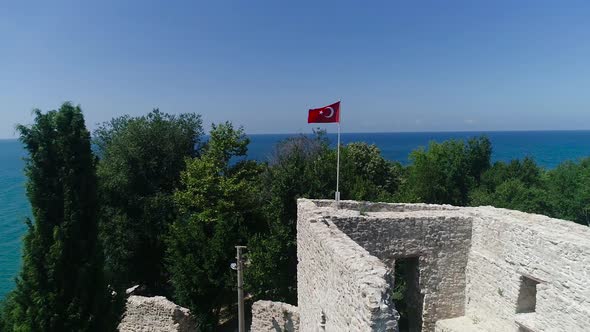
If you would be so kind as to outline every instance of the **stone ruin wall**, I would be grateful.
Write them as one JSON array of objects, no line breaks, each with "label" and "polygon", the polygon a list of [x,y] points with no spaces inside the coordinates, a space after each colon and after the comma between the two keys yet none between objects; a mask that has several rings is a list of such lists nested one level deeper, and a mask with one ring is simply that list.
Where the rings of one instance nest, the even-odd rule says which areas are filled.
[{"label": "stone ruin wall", "polygon": [[[465,209],[473,216],[473,235],[466,276],[466,314],[475,325],[488,331],[590,331],[590,228],[567,221],[509,210],[482,207]],[[521,295],[525,279],[536,283],[536,303],[534,312],[517,313],[519,303],[523,302]]]},{"label": "stone ruin wall", "polygon": [[279,331],[292,332],[299,331],[299,311],[297,307],[292,305],[280,302],[264,301],[258,301],[253,304],[252,311],[252,315],[253,319],[251,325],[251,331]]},{"label": "stone ruin wall", "polygon": [[412,257],[419,261],[419,291],[422,298],[409,298],[410,301],[424,303],[422,311],[422,331],[433,331],[436,321],[464,315],[465,309],[465,272],[471,239],[471,218],[466,217],[453,210],[432,210],[413,212],[398,212],[393,215],[387,212],[372,213],[368,216],[357,216],[338,218],[334,222],[340,229],[370,253],[380,259],[393,275],[396,260]]},{"label": "stone ruin wall", "polygon": [[393,271],[396,259],[418,256],[420,290],[423,297],[422,332],[503,331],[526,332],[557,331],[572,332],[590,331],[590,228],[567,221],[491,207],[463,208],[439,205],[364,203],[344,201],[339,210],[332,208],[333,201],[298,200],[298,297],[300,317],[300,331],[395,331],[397,314],[389,297],[394,284]]},{"label": "stone ruin wall", "polygon": [[148,297],[132,295],[128,298],[125,313],[117,329],[122,332],[196,332],[197,328],[190,316],[189,310],[179,306],[168,300],[162,296]]},{"label": "stone ruin wall", "polygon": [[298,268],[298,300],[300,315],[300,331],[395,331],[397,326],[396,313],[388,298],[388,273],[385,265],[357,244],[336,227],[330,218],[314,210],[311,201],[299,202],[298,207],[297,242]]}]

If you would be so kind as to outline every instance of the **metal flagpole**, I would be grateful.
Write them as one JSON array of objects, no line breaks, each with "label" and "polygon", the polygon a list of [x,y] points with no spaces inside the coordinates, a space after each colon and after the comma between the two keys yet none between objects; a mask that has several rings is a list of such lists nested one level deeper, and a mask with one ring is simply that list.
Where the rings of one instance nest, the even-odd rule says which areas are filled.
[{"label": "metal flagpole", "polygon": [[[338,128],[337,149],[337,179],[336,188],[335,199],[337,208],[339,208],[340,195],[339,188],[339,174],[340,154],[340,118],[338,118]],[[338,116],[340,116],[340,113],[341,109],[340,107]]]},{"label": "metal flagpole", "polygon": [[244,246],[234,246],[237,250],[236,262],[237,264],[237,280],[238,284],[237,288],[238,296],[238,332],[246,332],[245,325],[244,301],[243,286],[243,266],[242,249],[247,248]]}]

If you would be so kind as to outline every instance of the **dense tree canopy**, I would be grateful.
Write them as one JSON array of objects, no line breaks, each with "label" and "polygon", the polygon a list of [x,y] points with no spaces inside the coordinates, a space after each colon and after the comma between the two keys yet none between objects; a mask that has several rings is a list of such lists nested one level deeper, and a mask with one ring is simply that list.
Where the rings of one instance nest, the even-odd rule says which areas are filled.
[{"label": "dense tree canopy", "polygon": [[550,214],[550,208],[547,201],[547,193],[542,184],[543,182],[542,171],[535,163],[532,159],[527,157],[521,161],[519,160],[514,160],[508,163],[501,162],[497,162],[488,170],[482,175],[481,185],[470,193],[470,204],[475,206],[484,205],[493,205],[497,207],[507,208],[519,210],[525,212],[535,212],[539,213]]},{"label": "dense tree canopy", "polygon": [[546,183],[547,197],[552,210],[550,215],[556,217],[574,221],[581,224],[590,226],[590,158],[586,158],[577,162],[568,161],[563,163],[556,168],[547,172],[545,179]]},{"label": "dense tree canopy", "polygon": [[451,140],[440,143],[431,142],[428,149],[420,148],[412,152],[410,156],[411,164],[408,168],[408,177],[400,200],[442,204],[466,205],[469,201],[469,192],[478,185],[483,174],[490,166],[491,154],[491,142],[485,137],[471,139],[466,142],[455,140]]},{"label": "dense tree canopy", "polygon": [[525,212],[539,213],[554,217],[573,221],[585,225],[590,225],[590,159],[586,158],[577,162],[567,161],[561,164],[557,168],[550,170],[545,170],[539,167],[532,159],[527,157],[522,160],[514,160],[508,163],[496,162],[489,170],[484,173],[481,186],[473,190],[470,195],[471,199],[470,205],[488,205],[519,210]]},{"label": "dense tree canopy", "polygon": [[[267,225],[264,231],[256,234],[250,239],[249,254],[252,264],[247,271],[246,281],[249,291],[257,298],[270,298],[296,304],[296,267],[297,263],[296,248],[296,198],[334,198],[336,183],[336,150],[330,146],[324,132],[318,131],[312,136],[302,135],[290,138],[278,143],[261,178],[264,202],[263,208]],[[376,146],[363,143],[352,143],[341,148],[341,199],[392,201],[401,183],[402,168],[400,164],[385,160]]]},{"label": "dense tree canopy", "polygon": [[[262,299],[278,300],[296,304],[296,211],[296,200],[301,197],[333,199],[335,193],[337,152],[323,131],[292,137],[278,143],[268,161],[261,163],[246,159],[249,140],[243,130],[228,123],[213,125],[207,140],[203,142],[200,116],[194,114],[170,115],[155,110],[142,117],[122,116],[102,125],[95,133],[95,150],[100,159],[96,167],[80,108],[67,103],[58,110],[43,114],[37,111],[35,125],[20,128],[21,138],[29,152],[26,171],[28,177],[27,192],[33,208],[34,221],[28,221],[29,230],[24,240],[23,265],[16,289],[5,298],[0,313],[0,331],[109,331],[117,324],[115,301],[106,289],[107,282],[116,294],[124,295],[123,289],[136,284],[144,285],[148,293],[167,296],[179,304],[190,308],[203,331],[215,330],[223,312],[231,316],[235,302],[235,275],[228,265],[235,260],[235,245],[247,245],[246,289],[253,300]],[[492,145],[486,137],[477,137],[466,141],[454,140],[437,143],[412,151],[408,167],[384,158],[377,146],[356,142],[341,147],[341,199],[395,202],[419,202],[460,205],[490,205],[543,214],[590,225],[590,159],[565,162],[553,170],[541,169],[531,158],[491,164]]]},{"label": "dense tree canopy", "polygon": [[261,169],[255,162],[240,159],[246,155],[248,140],[241,129],[234,129],[230,123],[213,125],[208,142],[205,145],[200,156],[186,161],[186,169],[181,176],[181,185],[174,197],[180,212],[179,218],[172,225],[168,241],[167,261],[171,274],[171,279],[175,297],[180,304],[188,307],[196,318],[202,331],[214,330],[219,320],[221,309],[235,303],[235,274],[229,267],[231,262],[235,260],[235,245],[246,245],[249,236],[258,226],[260,220],[258,186],[257,180]]},{"label": "dense tree canopy", "polygon": [[261,176],[263,205],[262,207],[267,225],[266,230],[254,235],[249,244],[248,254],[253,264],[246,270],[246,281],[248,290],[258,298],[269,298],[296,303],[296,199],[300,197],[329,197],[334,195],[335,181],[334,169],[335,161],[330,152],[327,140],[323,132],[318,132],[316,136],[310,137],[303,135],[290,138],[278,143],[272,155]]},{"label": "dense tree canopy", "polygon": [[385,201],[393,201],[395,195],[398,191],[402,181],[403,172],[403,168],[400,163],[388,161],[381,155],[381,151],[374,145],[370,145],[363,142],[357,142],[349,144],[342,149],[341,154],[341,175],[343,180],[342,185],[342,198],[358,200]]},{"label": "dense tree canopy", "polygon": [[101,236],[104,246],[106,258],[106,270],[109,282],[119,290],[138,284],[144,286],[152,293],[166,294],[169,287],[167,273],[163,264],[165,250],[164,239],[170,224],[176,219],[176,210],[173,200],[173,193],[180,184],[180,174],[185,166],[185,158],[196,156],[202,133],[200,116],[193,114],[169,115],[156,109],[145,116],[137,117],[122,116],[102,125],[95,133],[95,141],[100,159],[98,170],[101,203]]},{"label": "dense tree canopy", "polygon": [[86,129],[81,108],[65,103],[58,110],[45,113],[35,110],[35,122],[31,127],[19,126],[22,140],[29,154],[26,165],[27,183],[27,194],[32,206],[33,220],[28,220],[28,231],[23,242],[23,263],[16,290],[9,297],[3,315],[4,329],[8,331],[106,331],[109,325],[107,292],[103,282],[103,261],[97,238],[98,231],[97,212],[97,182],[95,170],[95,159],[91,151],[90,134]]}]

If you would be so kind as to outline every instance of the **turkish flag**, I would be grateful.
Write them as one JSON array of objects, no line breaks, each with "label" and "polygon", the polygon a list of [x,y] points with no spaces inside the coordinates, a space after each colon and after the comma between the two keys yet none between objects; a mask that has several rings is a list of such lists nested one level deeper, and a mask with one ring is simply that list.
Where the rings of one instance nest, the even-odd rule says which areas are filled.
[{"label": "turkish flag", "polygon": [[323,107],[309,110],[308,119],[308,123],[340,123],[340,101],[333,104]]}]

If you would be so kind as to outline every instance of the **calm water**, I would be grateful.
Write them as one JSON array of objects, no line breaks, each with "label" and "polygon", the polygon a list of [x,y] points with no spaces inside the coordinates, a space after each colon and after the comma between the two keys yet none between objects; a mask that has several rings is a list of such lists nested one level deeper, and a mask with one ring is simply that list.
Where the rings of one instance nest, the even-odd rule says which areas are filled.
[{"label": "calm water", "polygon": [[[385,158],[399,161],[403,164],[408,164],[408,156],[410,152],[420,146],[427,146],[430,141],[440,142],[450,139],[465,139],[480,135],[486,135],[493,143],[493,161],[507,161],[531,155],[539,165],[548,168],[554,168],[561,162],[565,160],[575,160],[581,157],[590,156],[590,131],[531,131],[529,132],[447,132],[425,133],[365,133],[341,134],[341,140],[343,144],[357,141],[361,141],[377,145]],[[265,160],[271,151],[274,143],[291,135],[283,135],[270,134],[266,135],[252,135],[249,150],[249,157],[259,160]],[[336,140],[336,134],[328,134],[330,139],[333,144]]]},{"label": "calm water", "polygon": [[[408,154],[417,147],[427,145],[429,141],[442,141],[453,138],[467,138],[483,134],[487,135],[493,143],[493,159],[506,161],[527,156],[533,157],[538,164],[551,169],[564,160],[573,160],[590,155],[590,131],[546,131],[542,132],[485,132],[409,133],[390,133],[342,134],[341,140],[344,144],[356,141],[362,141],[377,145],[386,159],[401,161],[404,165],[408,163]],[[26,154],[17,140],[0,140],[0,299],[14,287],[14,278],[18,272],[20,261],[21,238],[25,230],[24,220],[30,213],[30,207],[25,195],[22,157]],[[270,135],[252,135],[249,150],[249,157],[259,160],[266,160],[276,142],[292,135]],[[329,135],[330,139],[335,143],[335,135]]]},{"label": "calm water", "polygon": [[20,262],[20,257],[21,239],[26,227],[24,221],[26,216],[30,215],[30,209],[28,201],[25,196],[23,167],[24,163],[22,159],[25,153],[22,147],[18,141],[10,140],[0,140],[0,300],[14,285],[14,278],[18,270]]}]

